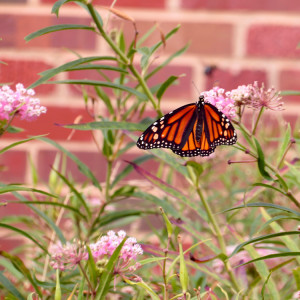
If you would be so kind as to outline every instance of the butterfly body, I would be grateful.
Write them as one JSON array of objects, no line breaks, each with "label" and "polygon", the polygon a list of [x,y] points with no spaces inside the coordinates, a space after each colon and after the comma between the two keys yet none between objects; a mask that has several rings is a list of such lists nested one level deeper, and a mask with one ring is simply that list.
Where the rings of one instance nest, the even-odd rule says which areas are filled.
[{"label": "butterfly body", "polygon": [[237,137],[233,126],[227,117],[213,105],[204,101],[204,97],[200,95],[199,101],[180,107],[157,120],[147,128],[137,141],[137,146],[142,149],[165,148],[170,148],[174,153],[184,157],[201,156],[207,156],[214,152],[217,145],[231,145],[236,143]]}]

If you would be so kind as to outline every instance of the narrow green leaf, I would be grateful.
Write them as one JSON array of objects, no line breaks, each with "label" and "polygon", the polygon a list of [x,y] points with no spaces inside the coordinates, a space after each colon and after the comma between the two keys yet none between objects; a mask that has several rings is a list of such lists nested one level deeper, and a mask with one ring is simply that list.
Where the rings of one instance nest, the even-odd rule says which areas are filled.
[{"label": "narrow green leaf", "polygon": [[145,80],[147,80],[163,68],[170,63],[173,59],[182,54],[188,49],[189,45],[188,43],[187,45],[186,45],[173,54],[162,63],[155,68],[148,74],[145,76]]},{"label": "narrow green leaf", "polygon": [[95,300],[104,300],[107,293],[109,289],[111,280],[113,276],[113,271],[119,257],[119,255],[124,244],[126,240],[126,238],[124,238],[122,242],[120,244],[115,250],[109,260],[106,266],[105,270],[102,274],[99,281],[100,281],[100,285],[97,291],[95,298]]},{"label": "narrow green leaf", "polygon": [[271,276],[272,272],[270,272],[267,277],[262,287],[261,293],[262,297],[262,300],[266,299],[265,298],[264,293],[265,293],[265,289],[267,286],[269,280]]},{"label": "narrow green leaf", "polygon": [[76,2],[73,0],[58,0],[60,1],[56,1],[53,6],[52,9],[51,13],[56,15],[58,18],[59,14],[59,10],[62,5],[69,2]]},{"label": "narrow green leaf", "polygon": [[7,192],[23,191],[34,192],[38,193],[54,198],[59,198],[56,195],[52,194],[49,193],[38,189],[32,188],[28,188],[20,186],[14,185],[8,185],[0,187],[0,194],[9,193]]},{"label": "narrow green leaf", "polygon": [[299,231],[287,231],[285,232],[281,232],[273,234],[269,234],[261,236],[254,238],[242,243],[236,247],[232,253],[229,257],[231,257],[234,255],[245,246],[249,244],[254,243],[261,241],[263,241],[267,239],[274,238],[282,236],[298,234],[299,236]]},{"label": "narrow green leaf", "polygon": [[6,130],[7,132],[12,133],[17,133],[25,131],[23,130],[25,129],[14,126],[9,126]]},{"label": "narrow green leaf", "polygon": [[296,284],[297,290],[300,290],[300,266],[297,267],[292,270],[293,274]]},{"label": "narrow green leaf", "polygon": [[300,217],[297,218],[297,217],[286,216],[278,215],[280,216],[276,216],[272,218],[266,222],[262,224],[262,225],[257,232],[258,233],[262,231],[272,223],[277,221],[286,220],[295,220],[300,221]]},{"label": "narrow green leaf", "polygon": [[85,85],[100,86],[107,87],[119,90],[125,91],[137,97],[142,100],[147,101],[148,99],[146,95],[134,89],[127,86],[105,81],[88,80],[82,79],[74,79],[72,80],[50,81],[47,82],[47,84],[74,84]]},{"label": "narrow green leaf", "polygon": [[245,263],[235,266],[234,268],[246,265],[253,262],[257,261],[270,259],[275,258],[287,257],[294,256],[300,256],[300,252],[279,252],[281,253],[277,253],[264,256],[248,261]]},{"label": "narrow green leaf", "polygon": [[54,169],[54,171],[63,181],[70,189],[76,196],[85,209],[87,213],[89,218],[91,218],[91,212],[85,200],[81,194],[81,193],[77,191],[77,190],[71,182],[64,176],[61,173]]},{"label": "narrow green leaf", "polygon": [[79,29],[95,31],[96,30],[92,27],[84,25],[76,24],[61,24],[59,25],[55,25],[47,27],[32,33],[26,36],[25,39],[27,42],[35,38],[49,33],[65,30],[70,30]]},{"label": "narrow green leaf", "polygon": [[82,64],[88,63],[94,61],[108,60],[115,61],[116,59],[115,57],[109,56],[92,56],[90,57],[80,58],[64,64],[60,66],[55,68],[49,69],[39,74],[42,77],[28,87],[29,88],[34,88],[39,85],[46,82],[47,81],[52,78],[56,75],[67,70],[67,69],[75,67]]},{"label": "narrow green leaf", "polygon": [[259,186],[264,187],[270,189],[272,189],[286,196],[286,193],[278,188],[275,187],[269,184],[261,183],[254,183],[253,186]]},{"label": "narrow green leaf", "polygon": [[23,300],[25,300],[25,296],[24,298],[21,293],[17,290],[14,284],[8,279],[4,276],[2,271],[0,271],[0,282],[3,287],[9,291],[12,295],[16,297],[16,299]]},{"label": "narrow green leaf", "polygon": [[87,221],[86,216],[82,214],[79,210],[74,207],[67,205],[63,204],[63,203],[47,201],[25,201],[27,202],[22,201],[18,202],[19,201],[14,201],[14,203],[30,204],[34,204],[49,205],[62,207],[68,210],[72,211],[77,214],[85,220]]},{"label": "narrow green leaf", "polygon": [[59,269],[56,269],[56,280],[55,295],[54,299],[57,300],[61,300],[61,296],[62,296],[61,292],[60,281],[60,277],[59,279],[60,274]]},{"label": "narrow green leaf", "polygon": [[166,227],[168,235],[168,238],[171,238],[173,231],[173,227],[167,216],[162,208],[160,208],[162,214]]},{"label": "narrow green leaf", "polygon": [[[88,253],[88,261],[89,277],[92,284],[95,289],[97,282],[97,274],[96,265],[91,251],[89,246],[87,244],[86,246]],[[84,277],[83,275],[82,277]]]},{"label": "narrow green leaf", "polygon": [[188,288],[189,278],[185,261],[182,245],[181,240],[182,239],[178,236],[179,249],[180,267],[180,281],[182,289],[182,292],[185,294],[187,292]]},{"label": "narrow green leaf", "polygon": [[28,279],[32,286],[35,290],[37,294],[41,297],[42,297],[42,294],[38,286],[32,277],[30,272],[23,262],[19,257],[12,255],[4,251],[1,251],[0,249],[0,255],[8,259],[24,276],[24,277]]},{"label": "narrow green leaf", "polygon": [[153,291],[149,285],[148,285],[142,280],[138,282],[134,282],[130,280],[126,277],[124,277],[124,281],[129,284],[132,285],[136,285],[140,287],[146,291],[150,296],[152,300],[160,300],[161,298]]},{"label": "narrow green leaf", "polygon": [[70,71],[87,70],[105,70],[114,71],[122,73],[124,73],[128,74],[128,71],[122,68],[107,65],[93,64],[85,64],[83,65],[75,66],[67,69],[64,71]]},{"label": "narrow green leaf", "polygon": [[300,217],[300,213],[296,211],[286,207],[270,203],[258,202],[254,203],[250,203],[243,205],[238,206],[225,210],[219,213],[222,213],[230,211],[247,207],[260,207],[271,208],[280,210],[295,214],[296,215],[299,217]]},{"label": "narrow green leaf", "polygon": [[152,263],[156,263],[163,260],[167,260],[169,258],[165,257],[151,257],[153,258],[148,258],[140,261],[138,262],[142,265],[146,265]]},{"label": "narrow green leaf", "polygon": [[262,176],[267,180],[273,180],[271,176],[269,174],[265,169],[265,161],[264,154],[260,145],[256,138],[254,136],[254,139],[256,146],[258,157],[258,161],[257,159],[258,164],[258,168]]},{"label": "narrow green leaf", "polygon": [[33,292],[31,293],[27,296],[27,300],[34,300],[33,296],[37,294],[34,292]]},{"label": "narrow green leaf", "polygon": [[12,226],[8,225],[9,224],[0,223],[0,227],[2,227],[16,232],[31,240],[34,243],[46,253],[48,253],[47,249],[43,246],[36,240],[30,235],[26,232],[22,230]]},{"label": "narrow green leaf", "polygon": [[0,154],[1,154],[5,152],[14,147],[27,142],[33,140],[37,139],[44,136],[48,135],[49,134],[46,134],[42,135],[34,136],[32,137],[27,139],[21,140],[17,142],[13,143],[8,146],[5,147],[0,150]]},{"label": "narrow green leaf", "polygon": [[143,131],[146,127],[142,124],[137,123],[121,122],[116,122],[102,121],[100,122],[92,122],[80,124],[63,125],[64,128],[69,128],[73,129],[82,130],[111,129],[120,130],[139,131]]},{"label": "narrow green leaf", "polygon": [[101,191],[102,189],[97,179],[93,174],[87,165],[82,162],[73,154],[67,150],[57,143],[47,138],[40,138],[40,140],[52,145],[67,155],[77,166],[80,172],[83,174],[92,181],[93,185],[95,186]]},{"label": "narrow green leaf", "polygon": [[[130,174],[133,169],[132,165],[127,165],[123,170],[118,173],[111,185],[112,188],[122,179],[126,177],[129,173]],[[133,160],[134,163],[138,165],[142,164],[142,163],[147,161],[154,158],[153,157],[152,155],[145,155],[143,156],[136,158],[138,159]]]},{"label": "narrow green leaf", "polygon": [[[54,230],[60,241],[64,244],[66,243],[66,241],[60,229],[52,220],[49,216],[39,209],[33,205],[29,204],[27,199],[22,195],[16,192],[13,192],[13,195],[29,207],[39,216],[43,219],[44,219],[47,224]],[[44,202],[40,202],[43,203],[44,205]]]},{"label": "narrow green leaf", "polygon": [[173,84],[178,78],[178,76],[171,76],[164,82],[163,82],[156,94],[157,97],[159,101],[160,101],[163,95],[169,86]]},{"label": "narrow green leaf", "polygon": [[279,169],[280,167],[281,169],[283,161],[282,163],[281,160],[282,159],[284,154],[286,150],[289,145],[291,137],[291,130],[290,123],[288,123],[286,131],[284,137],[280,146],[279,145],[279,150],[277,158],[277,165]]},{"label": "narrow green leaf", "polygon": [[104,91],[101,87],[95,86],[94,88],[99,98],[102,99],[102,100],[106,106],[110,114],[110,115],[114,115],[115,113],[114,114],[114,109],[111,102],[110,98]]}]

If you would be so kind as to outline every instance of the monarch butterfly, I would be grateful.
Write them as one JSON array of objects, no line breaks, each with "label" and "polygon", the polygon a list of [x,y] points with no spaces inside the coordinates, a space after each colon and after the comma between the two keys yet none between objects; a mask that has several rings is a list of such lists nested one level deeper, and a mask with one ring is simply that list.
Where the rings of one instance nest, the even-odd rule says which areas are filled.
[{"label": "monarch butterfly", "polygon": [[170,148],[174,153],[183,157],[202,156],[209,156],[215,149],[219,145],[231,145],[236,143],[237,137],[234,127],[229,120],[223,113],[210,103],[204,101],[204,96],[200,96],[199,101],[182,106],[160,118],[147,128],[137,141],[137,146],[142,149],[162,148]]}]

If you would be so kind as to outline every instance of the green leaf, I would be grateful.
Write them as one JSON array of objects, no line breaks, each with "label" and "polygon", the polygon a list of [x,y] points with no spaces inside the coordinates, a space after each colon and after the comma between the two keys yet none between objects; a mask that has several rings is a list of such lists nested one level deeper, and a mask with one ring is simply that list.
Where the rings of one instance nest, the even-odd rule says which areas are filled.
[{"label": "green leaf", "polygon": [[55,2],[52,8],[52,9],[51,13],[56,15],[58,18],[59,12],[59,10],[62,5],[69,2],[76,2],[73,0],[60,0],[56,2]]},{"label": "green leaf", "polygon": [[300,213],[296,211],[286,207],[270,203],[258,202],[254,203],[250,203],[243,205],[238,206],[228,209],[225,210],[219,213],[221,213],[228,212],[234,210],[243,208],[248,207],[262,207],[276,209],[284,211],[295,214],[296,215],[299,217],[300,217]]},{"label": "green leaf", "polygon": [[[95,262],[91,251],[89,246],[87,244],[86,246],[88,253],[88,261],[89,277],[91,282],[94,288],[95,286],[96,288],[97,280],[97,271]],[[84,277],[83,275],[82,277]]]},{"label": "green leaf", "polygon": [[136,285],[140,287],[146,291],[150,296],[152,300],[160,300],[161,298],[153,291],[149,285],[148,285],[142,280],[138,282],[134,282],[130,280],[126,277],[124,277],[124,281],[129,284],[132,285]]},{"label": "green leaf", "polygon": [[159,101],[160,101],[163,95],[169,86],[173,84],[178,78],[178,76],[171,76],[163,83],[162,84],[156,94],[157,97]]},{"label": "green leaf", "polygon": [[[27,199],[22,195],[16,192],[13,192],[12,194],[21,201],[29,207],[38,215],[43,219],[44,219],[47,224],[52,228],[62,243],[63,244],[67,243],[60,229],[52,220],[49,216],[39,209],[33,205],[29,204]],[[44,202],[40,202],[43,204],[44,204]]]},{"label": "green leaf", "polygon": [[31,204],[36,204],[47,205],[58,206],[66,209],[72,211],[77,214],[81,217],[86,221],[88,221],[87,220],[86,216],[82,214],[79,210],[71,206],[61,203],[57,202],[45,201],[29,201],[23,202],[25,201],[19,201],[21,202],[14,201],[14,203]]},{"label": "green leaf", "polygon": [[173,231],[173,227],[170,221],[162,208],[160,207],[161,212],[165,223],[168,235],[169,240],[170,239],[172,235]]},{"label": "green leaf", "polygon": [[91,218],[91,212],[85,200],[81,194],[82,193],[79,193],[72,183],[64,176],[59,172],[57,170],[53,169],[54,171],[70,189],[75,195],[76,197],[83,206],[85,209],[87,213],[89,218]]},{"label": "green leaf", "polygon": [[256,145],[258,157],[257,163],[258,161],[258,167],[261,174],[266,180],[273,180],[271,176],[269,174],[265,169],[265,163],[264,154],[260,145],[256,138],[254,136],[254,140]]},{"label": "green leaf", "polygon": [[83,174],[92,181],[93,185],[95,186],[101,191],[102,189],[97,179],[93,174],[87,165],[82,162],[73,154],[55,142],[47,138],[40,138],[40,140],[41,140],[52,145],[67,155],[77,166],[80,172]]},{"label": "green leaf", "polygon": [[[133,169],[132,165],[127,165],[122,171],[118,173],[111,185],[111,188],[113,188],[119,181],[127,176]],[[151,159],[153,159],[153,156],[151,155],[146,155],[142,156],[137,158],[138,159],[133,160],[134,163],[138,165],[142,164],[142,163]]]},{"label": "green leaf", "polygon": [[9,193],[7,192],[23,191],[34,192],[39,193],[44,195],[49,196],[53,198],[58,198],[58,196],[49,193],[38,189],[32,188],[28,188],[20,186],[14,185],[8,185],[0,187],[0,194]]},{"label": "green leaf", "polygon": [[4,276],[2,271],[0,271],[0,282],[3,287],[9,291],[12,295],[16,297],[16,299],[23,300],[25,300],[25,296],[24,298],[21,293],[17,290],[14,284],[8,279]]},{"label": "green leaf", "polygon": [[80,79],[74,79],[72,80],[50,81],[47,82],[47,84],[76,84],[83,85],[102,86],[125,91],[137,97],[142,100],[147,101],[148,99],[146,95],[134,89],[127,86],[105,81],[88,80]]},{"label": "green leaf", "polygon": [[[179,248],[180,266],[180,281],[182,289],[182,292],[185,294],[187,292],[188,288],[189,278],[185,261],[183,252],[182,245],[181,241],[179,241]],[[179,240],[179,237],[178,238]]]},{"label": "green leaf", "polygon": [[299,231],[288,231],[284,232],[281,232],[273,234],[269,234],[261,236],[254,238],[242,243],[236,247],[232,253],[229,257],[231,257],[234,255],[245,246],[249,244],[254,243],[268,239],[282,236],[298,234],[299,236]]},{"label": "green leaf", "polygon": [[26,232],[22,230],[12,226],[8,225],[9,224],[0,223],[0,227],[2,227],[16,232],[31,240],[34,243],[46,253],[48,253],[47,249],[43,246],[36,240],[30,235]]},{"label": "green leaf", "polygon": [[126,240],[126,238],[124,238],[122,242],[120,244],[115,250],[109,260],[104,271],[101,276],[99,282],[100,280],[100,285],[97,291],[95,298],[95,300],[104,300],[107,293],[108,292],[113,275],[113,271],[115,266],[117,262],[122,248]]},{"label": "green leaf", "polygon": [[271,223],[282,220],[295,220],[300,221],[300,218],[294,217],[289,216],[291,215],[287,216],[279,215],[277,216],[276,216],[272,218],[266,222],[262,224],[262,225],[257,232],[258,233],[260,232],[270,225]]},{"label": "green leaf", "polygon": [[146,127],[142,124],[137,123],[121,122],[116,122],[102,121],[100,122],[92,122],[80,124],[63,125],[64,128],[68,128],[80,130],[84,130],[111,129],[120,130],[139,131],[143,131]]},{"label": "green leaf", "polygon": [[296,284],[297,290],[300,290],[300,266],[297,267],[292,270],[293,274]]},{"label": "green leaf", "polygon": [[117,197],[127,197],[125,198],[132,196],[132,195],[134,192],[136,188],[135,186],[129,185],[123,185],[123,186],[116,190],[111,197],[111,199],[113,199]]},{"label": "green leaf", "polygon": [[43,135],[33,136],[33,137],[26,139],[13,143],[8,146],[5,147],[0,150],[0,154],[1,154],[16,146],[27,142],[33,140],[37,139],[44,136],[48,135],[49,134],[45,134]]},{"label": "green leaf", "polygon": [[275,258],[287,257],[294,256],[300,256],[300,252],[279,252],[281,253],[277,253],[264,256],[248,261],[245,263],[238,265],[233,268],[235,268],[246,265],[253,262],[257,261],[270,259]]},{"label": "green leaf", "polygon": [[4,251],[1,251],[0,249],[0,255],[8,259],[17,269],[18,270],[27,278],[32,285],[36,292],[41,298],[42,296],[42,294],[33,278],[32,278],[31,274],[29,270],[25,265],[22,260],[18,257],[10,254]]},{"label": "green leaf", "polygon": [[291,135],[291,130],[290,123],[288,123],[284,138],[283,139],[282,143],[279,147],[279,150],[277,158],[277,165],[279,169],[280,167],[281,169],[283,161],[282,163],[281,160],[282,159],[285,152],[290,143]]},{"label": "green leaf", "polygon": [[92,27],[84,25],[76,24],[62,24],[58,25],[55,25],[47,27],[32,33],[26,36],[25,39],[27,42],[35,38],[49,33],[65,30],[81,29],[94,31],[96,30]]},{"label": "green leaf", "polygon": [[128,74],[128,71],[122,68],[107,65],[93,64],[83,64],[85,65],[81,65],[69,68],[64,71],[70,71],[87,70],[105,70],[114,71],[122,73],[124,73]]},{"label": "green leaf", "polygon": [[60,66],[55,68],[49,69],[39,74],[42,77],[28,87],[29,88],[34,88],[39,85],[46,82],[47,81],[56,75],[67,70],[68,69],[75,67],[82,64],[88,63],[93,61],[108,60],[115,61],[116,59],[115,57],[109,56],[91,56],[93,57],[80,58],[64,64]]},{"label": "green leaf", "polygon": [[11,133],[17,133],[25,131],[23,130],[25,129],[14,126],[8,126],[8,129],[7,127],[6,132]]},{"label": "green leaf", "polygon": [[189,45],[188,43],[187,45],[186,45],[173,54],[162,63],[159,65],[148,74],[145,76],[145,80],[147,80],[163,68],[170,63],[173,59],[182,54],[188,49]]}]

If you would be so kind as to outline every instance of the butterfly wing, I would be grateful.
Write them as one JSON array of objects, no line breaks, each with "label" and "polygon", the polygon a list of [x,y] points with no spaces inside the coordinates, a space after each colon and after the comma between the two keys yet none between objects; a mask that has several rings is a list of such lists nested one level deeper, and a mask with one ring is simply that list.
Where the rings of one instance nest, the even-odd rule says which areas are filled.
[{"label": "butterfly wing", "polygon": [[171,149],[174,153],[184,157],[199,156],[207,156],[211,154],[215,150],[216,146],[221,145],[231,145],[236,143],[237,138],[236,133],[233,126],[227,117],[213,105],[201,99],[197,104],[198,110],[198,117],[190,134],[184,146],[180,149]]},{"label": "butterfly wing", "polygon": [[198,118],[198,111],[197,106],[194,102],[181,107],[173,111],[159,119],[149,126],[140,137],[137,142],[137,146],[142,149],[162,148],[181,149],[185,145],[188,139],[190,134],[193,129]]},{"label": "butterfly wing", "polygon": [[223,113],[210,103],[198,101],[198,105],[201,107],[199,115],[199,122],[202,123],[204,133],[207,139],[208,143],[211,147],[215,147],[221,145],[230,145],[235,144],[237,140],[237,136],[235,130],[233,126],[229,120]]}]

